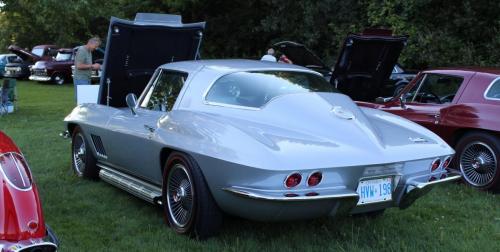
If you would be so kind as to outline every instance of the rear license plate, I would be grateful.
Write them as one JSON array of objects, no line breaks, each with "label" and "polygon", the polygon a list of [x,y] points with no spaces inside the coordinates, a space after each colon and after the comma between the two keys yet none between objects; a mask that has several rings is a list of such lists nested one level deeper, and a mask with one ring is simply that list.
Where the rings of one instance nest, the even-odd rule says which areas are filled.
[{"label": "rear license plate", "polygon": [[391,176],[386,178],[374,179],[360,181],[357,190],[357,192],[360,198],[357,205],[361,205],[366,204],[378,202],[388,201],[392,200],[392,180]]}]

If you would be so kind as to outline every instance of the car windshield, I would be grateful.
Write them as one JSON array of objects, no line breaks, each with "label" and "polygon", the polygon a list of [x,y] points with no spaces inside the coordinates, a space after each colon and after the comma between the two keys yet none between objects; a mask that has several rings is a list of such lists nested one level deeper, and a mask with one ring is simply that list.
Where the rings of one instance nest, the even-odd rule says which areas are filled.
[{"label": "car windshield", "polygon": [[58,52],[58,54],[56,56],[56,61],[67,61],[71,59],[71,55],[73,54],[65,52],[64,53],[62,52]]},{"label": "car windshield", "polygon": [[224,104],[257,108],[261,107],[275,97],[286,94],[313,92],[338,92],[335,88],[322,77],[318,75],[304,72],[288,71],[254,71],[250,72],[237,72],[226,75],[218,79],[212,86],[206,96],[206,100],[211,103]]},{"label": "car windshield", "polygon": [[7,61],[8,63],[13,62],[17,62],[22,61],[18,56],[7,56]]},{"label": "car windshield", "polygon": [[43,56],[44,49],[42,48],[33,48],[31,52],[31,53],[41,57],[42,56]]}]

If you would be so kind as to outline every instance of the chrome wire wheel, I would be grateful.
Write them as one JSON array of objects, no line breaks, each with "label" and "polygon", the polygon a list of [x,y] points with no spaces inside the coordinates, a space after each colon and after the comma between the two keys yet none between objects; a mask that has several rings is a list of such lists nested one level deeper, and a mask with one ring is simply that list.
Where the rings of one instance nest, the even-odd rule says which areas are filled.
[{"label": "chrome wire wheel", "polygon": [[191,221],[193,213],[194,191],[193,187],[192,180],[186,168],[183,164],[175,164],[170,170],[167,182],[167,204],[168,210],[172,220],[173,224],[181,228],[187,227]]},{"label": "chrome wire wheel", "polygon": [[498,163],[496,157],[494,150],[490,146],[483,142],[479,141],[475,141],[466,145],[462,152],[460,156],[460,168],[464,178],[467,182],[474,186],[479,187],[483,187],[487,186],[492,183],[496,176]]},{"label": "chrome wire wheel", "polygon": [[78,176],[83,176],[83,174],[85,170],[85,166],[86,148],[85,141],[83,136],[81,133],[77,133],[73,139],[73,159],[74,169]]}]

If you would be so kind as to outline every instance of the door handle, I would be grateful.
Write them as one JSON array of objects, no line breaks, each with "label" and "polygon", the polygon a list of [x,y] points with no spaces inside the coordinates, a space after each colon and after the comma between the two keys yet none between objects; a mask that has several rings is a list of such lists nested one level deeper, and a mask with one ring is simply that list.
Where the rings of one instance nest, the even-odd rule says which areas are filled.
[{"label": "door handle", "polygon": [[144,125],[144,128],[150,132],[152,133],[156,130],[155,127],[150,126],[148,125]]}]

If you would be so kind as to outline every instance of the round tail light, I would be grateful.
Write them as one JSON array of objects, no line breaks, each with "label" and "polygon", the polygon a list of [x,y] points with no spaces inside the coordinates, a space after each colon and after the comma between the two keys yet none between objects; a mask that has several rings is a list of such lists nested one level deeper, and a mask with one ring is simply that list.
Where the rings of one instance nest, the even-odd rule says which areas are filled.
[{"label": "round tail light", "polygon": [[313,172],[308,178],[307,182],[308,186],[315,186],[319,184],[321,182],[322,178],[322,173],[318,171],[319,172]]},{"label": "round tail light", "polygon": [[441,162],[439,158],[435,160],[432,163],[431,168],[431,172],[432,172],[439,168],[441,163]]},{"label": "round tail light", "polygon": [[293,173],[289,175],[288,176],[285,180],[285,187],[287,188],[291,188],[296,186],[300,184],[302,177],[299,173]]},{"label": "round tail light", "polygon": [[447,167],[450,165],[451,161],[451,157],[447,157],[443,163],[443,167],[442,165],[443,169],[449,168]]}]

